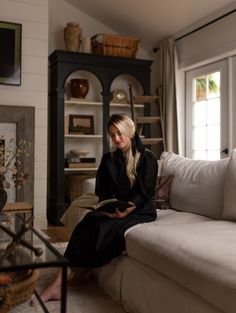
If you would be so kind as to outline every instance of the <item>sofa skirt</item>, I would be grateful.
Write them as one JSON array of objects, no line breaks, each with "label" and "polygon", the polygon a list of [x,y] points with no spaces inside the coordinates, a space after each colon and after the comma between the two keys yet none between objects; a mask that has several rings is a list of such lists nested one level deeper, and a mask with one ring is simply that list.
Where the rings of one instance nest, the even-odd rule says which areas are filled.
[{"label": "sofa skirt", "polygon": [[115,301],[121,302],[127,312],[134,313],[190,313],[226,313],[223,311],[218,309],[187,289],[173,281],[168,277],[125,255],[124,255],[115,259],[109,264],[93,271],[100,287]]}]

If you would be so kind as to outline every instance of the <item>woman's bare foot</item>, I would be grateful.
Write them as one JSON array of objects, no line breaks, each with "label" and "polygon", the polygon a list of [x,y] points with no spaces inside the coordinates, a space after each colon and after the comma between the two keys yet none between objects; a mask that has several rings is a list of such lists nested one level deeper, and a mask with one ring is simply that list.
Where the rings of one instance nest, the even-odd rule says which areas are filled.
[{"label": "woman's bare foot", "polygon": [[[46,303],[47,301],[54,300],[60,300],[61,298],[61,285],[55,284],[55,281],[45,289],[40,296],[42,302]],[[37,302],[35,298],[31,298],[30,303],[31,306],[34,306]]]},{"label": "woman's bare foot", "polygon": [[[40,296],[41,300],[45,303],[48,301],[53,300],[60,300],[61,298],[61,286],[62,274],[61,270],[59,270],[56,276],[54,281],[44,290]],[[67,270],[67,278],[69,278],[71,274],[71,271],[69,267]],[[36,302],[32,299],[31,298],[30,305],[34,305],[35,303]]]},{"label": "woman's bare foot", "polygon": [[45,304],[47,301],[54,300],[60,300],[61,298],[61,284],[57,285],[59,284],[52,283],[54,284],[49,285],[43,292],[40,297]]}]

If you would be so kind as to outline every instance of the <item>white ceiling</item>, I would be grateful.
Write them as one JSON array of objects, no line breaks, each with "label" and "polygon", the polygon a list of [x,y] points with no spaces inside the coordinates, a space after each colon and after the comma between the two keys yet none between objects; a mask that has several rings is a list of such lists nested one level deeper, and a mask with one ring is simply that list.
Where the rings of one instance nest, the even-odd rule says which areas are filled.
[{"label": "white ceiling", "polygon": [[142,40],[142,46],[149,50],[157,46],[159,41],[165,38],[172,36],[176,38],[234,9],[236,9],[236,1],[228,0],[146,0],[142,1],[138,0],[64,0],[83,12],[111,28],[116,32],[124,35],[135,36]]}]

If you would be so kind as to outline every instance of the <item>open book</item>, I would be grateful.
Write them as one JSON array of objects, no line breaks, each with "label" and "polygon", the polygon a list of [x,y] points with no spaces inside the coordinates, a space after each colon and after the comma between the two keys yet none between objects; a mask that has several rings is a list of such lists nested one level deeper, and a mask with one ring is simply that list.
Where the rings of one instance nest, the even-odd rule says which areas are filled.
[{"label": "open book", "polygon": [[115,211],[117,207],[121,212],[123,211],[127,208],[133,206],[133,204],[123,201],[119,200],[115,198],[110,198],[112,199],[107,199],[102,201],[98,203],[95,209],[97,210],[106,212],[111,213]]}]

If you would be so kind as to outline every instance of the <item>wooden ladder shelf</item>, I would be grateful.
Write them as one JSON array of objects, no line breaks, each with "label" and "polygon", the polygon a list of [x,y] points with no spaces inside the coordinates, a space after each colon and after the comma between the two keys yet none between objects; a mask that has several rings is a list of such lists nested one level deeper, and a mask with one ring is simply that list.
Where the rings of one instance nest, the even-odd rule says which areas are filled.
[{"label": "wooden ladder shelf", "polygon": [[[166,150],[166,145],[165,140],[164,129],[161,100],[161,96],[155,95],[157,96],[149,95],[133,95],[132,87],[133,86],[129,85],[130,100],[131,110],[131,115],[136,125],[138,134],[140,135],[143,145],[150,146],[158,144],[162,144],[163,150]],[[144,133],[144,125],[153,125],[159,123],[160,127],[160,132],[159,137],[146,137]],[[143,111],[148,112],[143,116],[136,116],[135,111],[135,104],[142,104],[146,107],[149,109]],[[151,106],[156,104],[159,115],[151,116]]]}]

